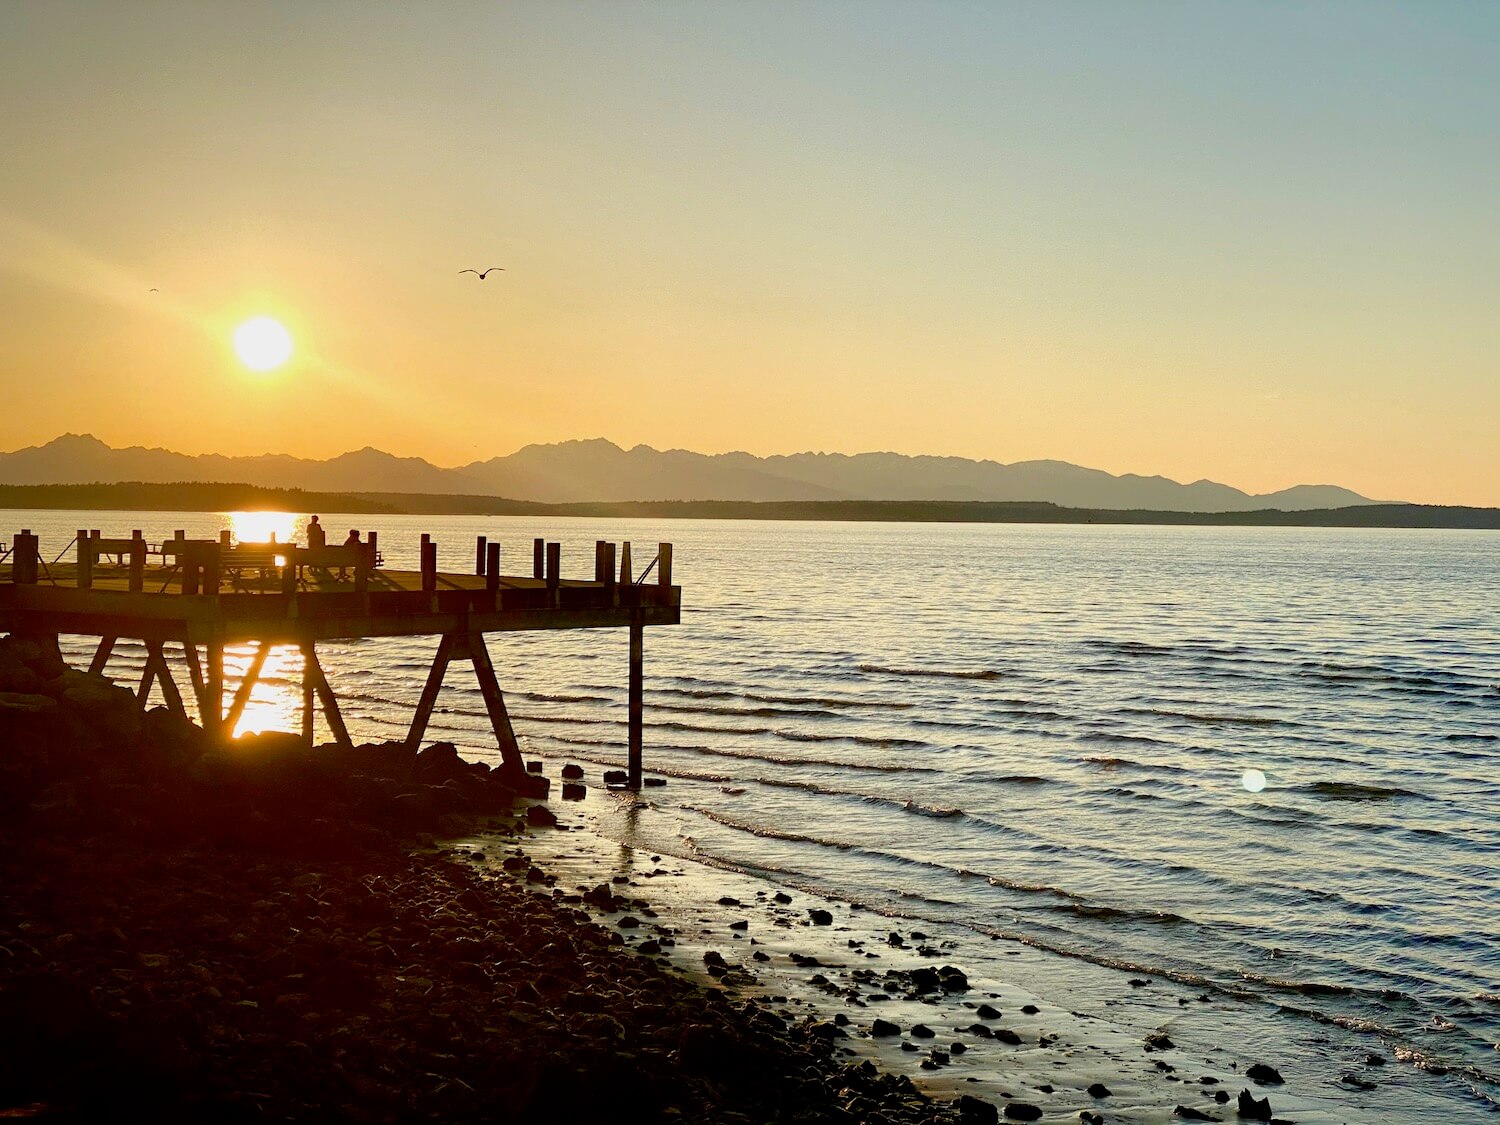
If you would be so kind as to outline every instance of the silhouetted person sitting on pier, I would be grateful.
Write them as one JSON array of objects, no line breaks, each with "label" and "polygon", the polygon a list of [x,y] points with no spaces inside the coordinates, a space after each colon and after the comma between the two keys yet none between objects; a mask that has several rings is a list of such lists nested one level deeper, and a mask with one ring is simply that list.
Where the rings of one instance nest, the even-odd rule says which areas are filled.
[{"label": "silhouetted person sitting on pier", "polygon": [[[347,548],[349,547],[362,548],[363,544],[358,529],[351,529],[348,536],[344,542],[343,546]],[[339,573],[338,578],[342,581],[347,579],[347,572],[345,567],[341,567]]]},{"label": "silhouetted person sitting on pier", "polygon": [[326,534],[319,521],[319,517],[314,514],[310,518],[306,528],[306,545],[310,550],[326,547]]}]

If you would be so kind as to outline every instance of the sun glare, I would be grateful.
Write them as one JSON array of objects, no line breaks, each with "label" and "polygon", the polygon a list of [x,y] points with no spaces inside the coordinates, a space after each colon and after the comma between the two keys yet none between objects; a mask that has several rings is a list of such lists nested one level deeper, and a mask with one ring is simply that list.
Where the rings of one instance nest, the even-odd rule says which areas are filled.
[{"label": "sun glare", "polygon": [[284,326],[270,317],[260,316],[244,322],[235,329],[233,340],[235,352],[246,367],[258,371],[271,371],[285,363],[291,356],[293,349],[292,338]]}]

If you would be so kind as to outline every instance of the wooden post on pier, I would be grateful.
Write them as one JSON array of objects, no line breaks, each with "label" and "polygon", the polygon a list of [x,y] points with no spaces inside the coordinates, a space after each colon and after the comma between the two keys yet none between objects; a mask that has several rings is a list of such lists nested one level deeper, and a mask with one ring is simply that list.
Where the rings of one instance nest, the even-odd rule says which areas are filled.
[{"label": "wooden post on pier", "polygon": [[80,528],[77,533],[77,586],[81,589],[92,588],[93,555],[92,546],[89,530]]},{"label": "wooden post on pier", "polygon": [[485,574],[487,537],[481,535],[476,538],[475,569],[474,574],[481,575]]},{"label": "wooden post on pier", "polygon": [[658,584],[663,588],[672,586],[672,562],[673,544],[664,542],[659,544],[658,563]]},{"label": "wooden post on pier", "polygon": [[620,585],[627,587],[633,584],[631,554],[631,544],[629,540],[621,543],[619,578]]},{"label": "wooden post on pier", "polygon": [[420,566],[422,591],[429,596],[435,594],[437,585],[437,544],[431,541],[430,537],[424,533],[422,537]]},{"label": "wooden post on pier", "polygon": [[594,581],[600,583],[604,582],[606,550],[606,540],[596,540],[595,547],[595,554]]},{"label": "wooden post on pier", "polygon": [[13,536],[12,559],[12,581],[17,584],[35,585],[38,579],[39,537],[31,533],[30,529],[25,529]]},{"label": "wooden post on pier", "polygon": [[549,592],[551,604],[555,606],[559,604],[560,590],[560,543],[552,542],[546,544],[546,585]]},{"label": "wooden post on pier", "polygon": [[495,600],[491,604],[492,609],[498,609],[499,603],[501,545],[497,542],[487,543],[484,571],[486,590]]},{"label": "wooden post on pier", "polygon": [[644,706],[643,701],[643,650],[644,622],[642,612],[638,608],[631,611],[629,629],[628,733],[628,787],[638,790],[642,787]]},{"label": "wooden post on pier", "polygon": [[130,567],[128,588],[129,592],[142,592],[144,588],[144,579],[147,550],[143,533],[140,529],[132,530],[130,553]]},{"label": "wooden post on pier", "polygon": [[616,545],[612,542],[607,542],[603,554],[601,579],[604,585],[611,604],[618,604],[618,588],[616,584],[616,573],[615,569],[616,555]]},{"label": "wooden post on pier", "polygon": [[545,540],[537,537],[533,542],[533,578],[540,579],[544,578],[544,560]]}]

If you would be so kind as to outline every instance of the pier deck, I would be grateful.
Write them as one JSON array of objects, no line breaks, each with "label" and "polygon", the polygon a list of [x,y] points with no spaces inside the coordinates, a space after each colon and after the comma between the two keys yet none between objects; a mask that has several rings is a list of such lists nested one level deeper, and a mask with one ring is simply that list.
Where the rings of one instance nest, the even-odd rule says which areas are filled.
[{"label": "pier deck", "polygon": [[[622,627],[629,630],[629,785],[641,785],[644,626],[680,623],[681,589],[671,584],[672,549],[664,542],[638,579],[631,576],[630,544],[596,543],[594,577],[588,581],[562,579],[560,545],[533,540],[532,575],[500,575],[500,544],[477,540],[474,574],[438,572],[436,543],[422,536],[419,571],[380,568],[376,544],[309,550],[290,544],[189,541],[180,534],[152,553],[139,530],[126,540],[80,531],[74,560],[47,562],[35,535],[22,531],[0,561],[0,629],[55,645],[59,634],[100,637],[90,670],[104,672],[117,639],[144,641],[149,657],[136,694],[144,707],[157,684],[169,708],[188,715],[167,659],[169,643],[180,648],[200,723],[211,733],[226,736],[235,729],[271,646],[296,645],[303,654],[303,736],[312,743],[315,698],[336,741],[351,744],[334,691],[317,660],[317,643],[344,639],[432,635],[441,638],[405,742],[415,755],[449,664],[456,659],[472,663],[500,747],[503,770],[524,789],[527,775],[484,639],[486,632]],[[249,671],[225,709],[223,675],[224,645],[258,643]]]}]

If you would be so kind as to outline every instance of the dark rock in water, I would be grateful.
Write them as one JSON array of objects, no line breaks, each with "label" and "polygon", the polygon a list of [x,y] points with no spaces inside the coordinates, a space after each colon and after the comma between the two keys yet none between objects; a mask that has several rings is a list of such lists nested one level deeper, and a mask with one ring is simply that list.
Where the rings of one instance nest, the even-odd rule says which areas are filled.
[{"label": "dark rock in water", "polygon": [[936,969],[920,967],[911,971],[910,978],[914,990],[919,994],[937,991],[940,987],[940,978]]},{"label": "dark rock in water", "polygon": [[660,943],[654,939],[649,939],[639,944],[637,948],[638,952],[648,955],[654,955],[660,953],[661,949]]},{"label": "dark rock in water", "polygon": [[638,928],[640,924],[640,920],[632,915],[624,915],[616,923],[617,927],[624,929]]},{"label": "dark rock in water", "polygon": [[890,946],[899,948],[904,946],[905,942],[899,933],[892,931],[889,935],[887,941]]},{"label": "dark rock in water", "polygon": [[587,794],[587,789],[585,785],[574,783],[565,783],[562,787],[561,796],[564,801],[580,801],[585,799]]},{"label": "dark rock in water", "polygon": [[780,904],[788,904],[793,901],[791,896],[783,892],[778,891],[772,896],[774,901]]},{"label": "dark rock in water", "polygon": [[1034,1121],[1040,1119],[1042,1112],[1041,1108],[1031,1103],[1017,1102],[1008,1102],[1004,1110],[1004,1115],[1008,1120],[1025,1121]]},{"label": "dark rock in water", "polygon": [[983,1038],[993,1038],[993,1032],[987,1025],[980,1023],[971,1024],[968,1029],[970,1033]]},{"label": "dark rock in water", "polygon": [[1364,1091],[1372,1090],[1377,1088],[1377,1083],[1368,1080],[1352,1072],[1346,1072],[1337,1079],[1339,1083],[1349,1088]]},{"label": "dark rock in water", "polygon": [[722,967],[726,965],[725,959],[718,951],[712,950],[708,950],[703,955],[702,959],[705,964],[711,966],[718,966]]},{"label": "dark rock in water", "polygon": [[1111,1096],[1111,1092],[1107,1086],[1099,1082],[1095,1082],[1088,1087],[1087,1091],[1091,1097],[1098,1098],[1102,1098]]},{"label": "dark rock in water", "polygon": [[916,1045],[908,1041],[903,1041],[901,1044],[901,1050],[909,1052],[916,1052],[920,1050]]},{"label": "dark rock in water", "polygon": [[1084,1110],[1079,1112],[1079,1119],[1082,1125],[1104,1125],[1104,1119],[1102,1115],[1088,1110]]},{"label": "dark rock in water", "polygon": [[1216,1121],[1220,1119],[1200,1110],[1187,1106],[1177,1105],[1174,1110],[1173,1115],[1181,1119],[1201,1121]]},{"label": "dark rock in water", "polygon": [[1245,1071],[1247,1077],[1254,1082],[1261,1085],[1272,1084],[1282,1084],[1284,1080],[1277,1069],[1264,1063],[1255,1063]]},{"label": "dark rock in water", "polygon": [[933,1063],[937,1066],[946,1066],[950,1061],[950,1056],[948,1052],[940,1049],[933,1049],[928,1056]]},{"label": "dark rock in water", "polygon": [[1175,1044],[1165,1032],[1158,1031],[1147,1034],[1144,1041],[1147,1052],[1154,1050],[1164,1050],[1173,1048]]},{"label": "dark rock in water", "polygon": [[999,1112],[993,1104],[969,1095],[962,1095],[957,1102],[958,1120],[963,1125],[996,1125],[999,1119]]},{"label": "dark rock in water", "polygon": [[900,1035],[901,1030],[898,1024],[877,1017],[871,1025],[871,1034],[875,1037],[888,1037]]},{"label": "dark rock in water", "polygon": [[969,985],[965,972],[953,966],[943,966],[938,971],[941,986],[944,991],[951,992],[968,991]]},{"label": "dark rock in water", "polygon": [[955,1041],[950,1046],[949,1050],[951,1054],[961,1054],[966,1053],[968,1049],[967,1045],[960,1041]]},{"label": "dark rock in water", "polygon": [[990,1005],[982,1002],[976,1010],[976,1014],[982,1019],[987,1020],[993,1020],[1001,1017],[1001,1012]]},{"label": "dark rock in water", "polygon": [[769,955],[760,950],[755,950],[752,954],[752,959],[758,962],[770,961]]},{"label": "dark rock in water", "polygon": [[1363,1062],[1367,1065],[1372,1066],[1382,1066],[1386,1065],[1387,1061],[1385,1057],[1377,1053],[1372,1052],[1365,1055]]},{"label": "dark rock in water", "polygon": [[535,827],[547,826],[552,828],[558,824],[558,819],[555,813],[543,805],[533,805],[527,808],[525,818],[528,824]]},{"label": "dark rock in water", "polygon": [[1239,1093],[1237,1111],[1239,1116],[1250,1120],[1269,1121],[1273,1119],[1268,1098],[1256,1099],[1248,1089],[1244,1089]]},{"label": "dark rock in water", "polygon": [[1032,1015],[1039,1014],[1040,1009],[1036,1005],[1030,1004],[1026,1004],[1019,1010],[1025,1014]]},{"label": "dark rock in water", "polygon": [[911,1029],[911,1037],[918,1038],[930,1039],[935,1037],[935,1032],[930,1028],[923,1024],[916,1024]]},{"label": "dark rock in water", "polygon": [[725,906],[738,907],[742,905],[741,901],[737,898],[730,896],[721,896],[717,901],[717,905]]},{"label": "dark rock in water", "polygon": [[662,777],[652,776],[643,778],[643,785],[647,788],[654,788],[665,787],[667,784],[667,779]]},{"label": "dark rock in water", "polygon": [[603,775],[603,780],[606,786],[626,786],[629,782],[629,776],[624,770],[606,770]]},{"label": "dark rock in water", "polygon": [[1214,1093],[1214,1100],[1219,1104],[1226,1104],[1229,1099],[1229,1095],[1227,1091],[1220,1089]]},{"label": "dark rock in water", "polygon": [[584,776],[584,771],[583,767],[574,763],[569,763],[564,765],[561,771],[561,777],[565,780],[581,780]]},{"label": "dark rock in water", "polygon": [[542,773],[545,763],[541,760],[527,760],[525,764],[526,772],[533,774],[538,774]]},{"label": "dark rock in water", "polygon": [[1016,1046],[1022,1043],[1021,1037],[1015,1032],[1009,1029],[1003,1028],[994,1030],[993,1037],[997,1040],[1008,1045]]},{"label": "dark rock in water", "polygon": [[817,908],[813,908],[808,911],[811,922],[816,925],[830,925],[833,921],[833,916],[829,911]]}]

